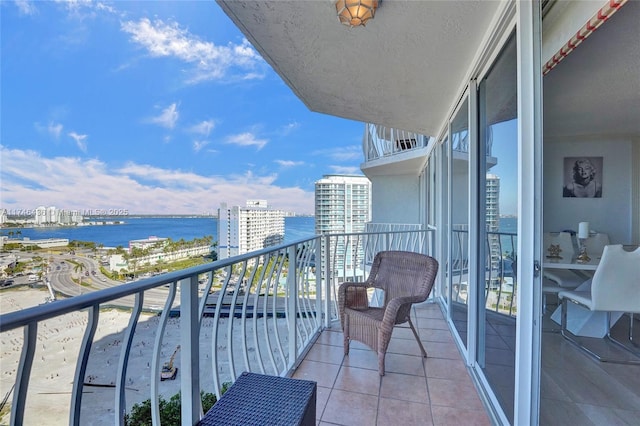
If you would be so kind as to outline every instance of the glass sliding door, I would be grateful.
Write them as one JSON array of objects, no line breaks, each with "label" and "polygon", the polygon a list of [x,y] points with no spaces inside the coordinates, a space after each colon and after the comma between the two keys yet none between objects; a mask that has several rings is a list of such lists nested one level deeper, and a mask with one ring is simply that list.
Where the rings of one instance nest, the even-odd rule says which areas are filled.
[{"label": "glass sliding door", "polygon": [[439,189],[438,196],[439,203],[434,204],[434,208],[437,204],[438,212],[439,242],[437,245],[441,250],[438,254],[443,264],[440,281],[441,285],[439,294],[448,309],[450,298],[450,279],[451,273],[450,266],[449,239],[450,235],[449,216],[449,138],[446,136],[440,143],[437,152],[437,161],[440,171],[435,174],[436,183],[436,187]]},{"label": "glass sliding door", "polygon": [[513,423],[514,401],[516,330],[516,318],[518,314],[516,299],[518,284],[516,277],[517,264],[518,152],[517,77],[516,37],[513,33],[488,71],[478,82],[479,139],[477,188],[478,198],[478,266],[477,277],[478,329],[476,359],[509,420]]},{"label": "glass sliding door", "polygon": [[469,126],[469,101],[466,97],[458,109],[451,122],[449,131],[451,148],[450,197],[450,209],[449,214],[450,232],[449,257],[450,261],[449,290],[451,318],[464,345],[467,347],[469,286],[469,195],[470,185]]}]

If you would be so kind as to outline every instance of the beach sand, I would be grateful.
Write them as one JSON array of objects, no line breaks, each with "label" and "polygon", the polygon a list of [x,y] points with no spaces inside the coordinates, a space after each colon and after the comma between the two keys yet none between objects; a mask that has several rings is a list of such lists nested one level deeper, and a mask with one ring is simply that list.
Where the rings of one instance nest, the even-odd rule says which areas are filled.
[{"label": "beach sand", "polygon": [[[39,325],[37,336],[37,345],[28,392],[24,424],[68,425],[70,402],[75,367],[88,317],[87,312],[74,312]],[[95,385],[107,385],[107,387],[89,386],[84,387],[81,417],[83,424],[100,425],[114,424],[114,408],[115,388],[110,386],[115,384],[119,357],[121,353],[125,327],[129,323],[130,313],[114,309],[100,311],[99,322],[87,367],[85,382]],[[148,399],[150,395],[150,368],[152,353],[159,317],[142,314],[137,326],[131,350],[126,382],[126,403],[128,412],[132,405]],[[4,398],[15,382],[24,332],[20,329],[0,334],[0,398]],[[45,290],[23,288],[0,291],[0,312],[5,313],[38,305],[49,295]],[[213,321],[204,317],[201,335],[201,377],[201,387],[210,392],[213,388],[211,363],[205,362],[211,358],[210,334]],[[167,362],[180,342],[180,327],[178,318],[170,318],[166,328],[161,352],[162,362]],[[160,393],[166,400],[180,391],[180,373],[176,379],[160,382]],[[0,425],[10,424],[8,415],[0,420]],[[180,365],[180,350],[173,361],[176,366]]]}]

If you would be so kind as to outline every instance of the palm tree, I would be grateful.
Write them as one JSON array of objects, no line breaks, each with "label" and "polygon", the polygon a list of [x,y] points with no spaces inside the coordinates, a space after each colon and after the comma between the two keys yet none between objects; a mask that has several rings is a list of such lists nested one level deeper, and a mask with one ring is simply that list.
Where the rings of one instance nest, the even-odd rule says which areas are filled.
[{"label": "palm tree", "polygon": [[74,272],[78,273],[79,271],[79,293],[81,293],[82,279],[82,274],[85,268],[85,265],[82,263],[77,263],[74,268]]}]

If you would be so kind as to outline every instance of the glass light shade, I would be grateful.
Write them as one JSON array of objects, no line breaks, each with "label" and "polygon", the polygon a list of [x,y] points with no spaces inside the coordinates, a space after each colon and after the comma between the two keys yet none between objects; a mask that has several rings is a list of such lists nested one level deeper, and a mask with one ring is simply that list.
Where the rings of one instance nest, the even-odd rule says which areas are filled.
[{"label": "glass light shade", "polygon": [[365,26],[367,21],[374,18],[376,9],[377,9],[379,1],[377,0],[337,0],[335,4],[337,14],[339,19],[342,24],[352,27],[359,26]]},{"label": "glass light shade", "polygon": [[585,239],[589,237],[589,222],[581,222],[579,223],[578,232],[578,238],[583,239]]}]

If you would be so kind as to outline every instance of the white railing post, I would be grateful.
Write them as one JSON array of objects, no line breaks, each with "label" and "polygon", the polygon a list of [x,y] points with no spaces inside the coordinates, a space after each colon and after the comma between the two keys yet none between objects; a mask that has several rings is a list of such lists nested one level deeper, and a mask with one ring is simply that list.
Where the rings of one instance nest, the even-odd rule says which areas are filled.
[{"label": "white railing post", "polygon": [[332,280],[330,262],[331,257],[330,252],[330,235],[321,236],[321,250],[322,264],[324,271],[324,285],[325,289],[324,310],[324,326],[329,328],[330,324],[331,309],[330,311],[332,291],[331,290],[331,282]]},{"label": "white railing post", "polygon": [[288,355],[287,370],[290,370],[295,364],[297,356],[297,314],[298,294],[297,271],[297,255],[296,250],[297,246],[294,245],[289,247],[287,253],[289,262],[288,263],[287,286],[287,310],[288,332]]},{"label": "white railing post", "polygon": [[200,372],[199,363],[199,320],[198,297],[198,277],[195,273],[191,277],[180,280],[180,302],[181,360],[180,364],[181,368],[180,374],[181,386],[181,424],[186,425],[195,425],[200,421],[201,408],[199,376]]},{"label": "white railing post", "polygon": [[321,326],[323,323],[323,301],[324,295],[322,279],[322,270],[323,262],[321,254],[321,249],[322,239],[317,237],[314,241],[314,259],[316,302],[316,320],[318,325]]}]

